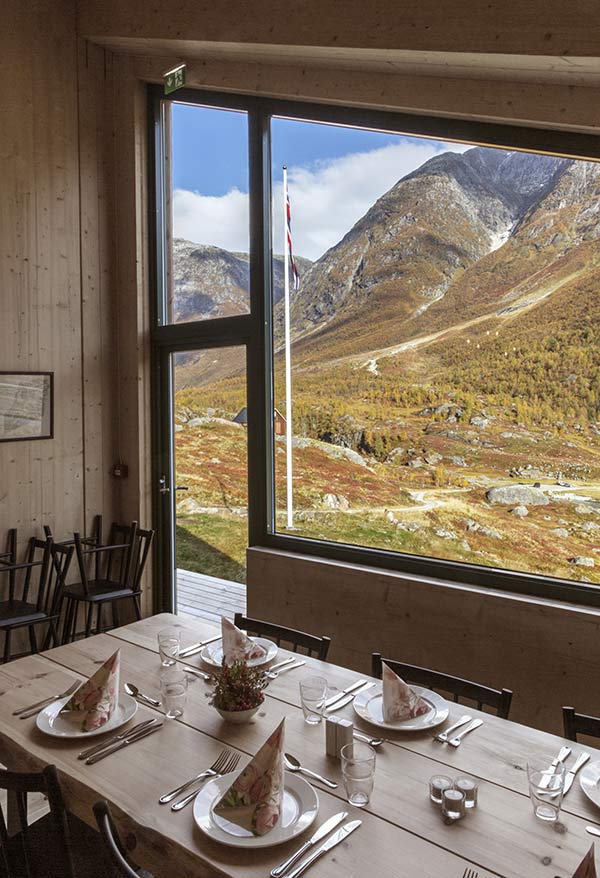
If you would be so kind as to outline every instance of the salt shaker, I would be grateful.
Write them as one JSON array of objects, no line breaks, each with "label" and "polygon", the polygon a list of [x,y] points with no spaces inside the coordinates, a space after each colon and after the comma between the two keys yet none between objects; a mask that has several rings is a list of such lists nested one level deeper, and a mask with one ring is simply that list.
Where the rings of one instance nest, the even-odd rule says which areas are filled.
[{"label": "salt shaker", "polygon": [[353,742],[353,723],[347,719],[340,719],[337,724],[336,730],[337,734],[336,740],[337,752],[337,758],[340,758],[340,754],[343,747]]},{"label": "salt shaker", "polygon": [[340,720],[338,716],[334,715],[325,718],[325,739],[326,753],[327,755],[335,758],[339,758],[339,750],[337,742],[337,730]]}]

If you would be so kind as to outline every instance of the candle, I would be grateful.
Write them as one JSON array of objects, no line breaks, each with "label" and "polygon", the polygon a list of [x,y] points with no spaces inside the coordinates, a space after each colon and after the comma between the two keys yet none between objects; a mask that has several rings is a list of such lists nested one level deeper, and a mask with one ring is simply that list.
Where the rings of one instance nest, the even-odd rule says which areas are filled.
[{"label": "candle", "polygon": [[455,781],[455,789],[463,793],[465,797],[465,808],[470,809],[475,807],[477,803],[478,789],[477,783],[471,778],[463,776],[459,776]]},{"label": "candle", "polygon": [[459,790],[453,789],[445,789],[442,795],[442,812],[444,816],[453,820],[457,820],[461,818],[465,815],[465,798],[464,793]]},{"label": "candle", "polygon": [[452,788],[452,779],[446,776],[436,775],[430,779],[429,785],[430,799],[437,804],[442,804],[443,796],[444,791]]}]

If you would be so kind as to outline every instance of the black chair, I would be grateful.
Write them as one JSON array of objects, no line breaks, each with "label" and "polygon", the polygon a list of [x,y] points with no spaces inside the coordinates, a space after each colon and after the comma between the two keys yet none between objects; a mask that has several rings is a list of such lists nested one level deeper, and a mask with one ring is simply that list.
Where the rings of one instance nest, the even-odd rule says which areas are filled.
[{"label": "black chair", "polygon": [[[0,789],[7,791],[15,808],[16,826],[9,832],[4,812],[0,806],[0,870],[4,878],[97,878],[116,878],[117,874],[110,864],[100,837],[92,828],[67,812],[54,766],[48,766],[40,773],[17,773],[0,769]],[[27,815],[27,796],[32,793],[40,793],[47,797],[50,811],[30,824]]]},{"label": "black chair", "polygon": [[[131,599],[137,619],[141,619],[141,610],[139,600],[141,593],[141,581],[153,538],[154,531],[138,529],[137,521],[129,525],[112,524],[108,545],[86,546],[78,532],[73,535],[81,582],[65,586],[63,593],[66,603],[62,639],[62,643],[73,642],[78,635],[76,629],[79,604],[86,605],[85,637],[90,636],[94,627],[97,634],[120,625],[117,602]],[[102,616],[104,604],[110,604],[112,613],[112,625],[104,625]],[[97,612],[94,626],[94,611]]]},{"label": "black chair", "polygon": [[495,710],[498,717],[507,719],[509,714],[513,692],[506,689],[499,690],[454,676],[382,657],[380,653],[372,653],[372,676],[381,679],[382,675],[382,662],[386,663],[392,670],[408,683],[419,685],[434,691],[441,690],[452,695],[455,703],[459,703],[459,698],[465,698],[476,702],[477,708],[482,711],[485,705]]},{"label": "black chair", "polygon": [[[103,520],[102,515],[95,515],[93,520],[91,532],[89,537],[82,538],[81,543],[87,546],[98,546],[102,544],[102,534]],[[46,537],[52,537],[54,545],[73,546],[75,542],[73,537],[57,540],[49,525],[44,525],[43,529]]]},{"label": "black chair", "polygon": [[[10,564],[6,562],[0,563],[0,573],[4,573],[8,578],[8,590],[7,599],[0,601],[0,630],[4,630],[5,638],[3,660],[7,663],[11,658],[12,633],[15,629],[28,628],[31,653],[38,652],[36,628],[44,623],[47,627],[43,645],[47,649],[51,642],[56,646],[58,642],[57,630],[63,582],[70,563],[73,552],[73,547],[53,547],[52,539],[42,540],[31,538],[25,561]],[[37,583],[34,582],[37,573]]]},{"label": "black chair", "polygon": [[583,714],[577,714],[573,707],[562,707],[563,716],[564,734],[565,738],[576,742],[578,734],[600,738],[600,718],[595,717]]},{"label": "black chair", "polygon": [[282,642],[291,645],[293,651],[297,653],[299,649],[306,649],[306,654],[325,661],[330,647],[331,639],[325,636],[319,637],[273,623],[245,617],[240,613],[235,613],[234,624],[239,628],[244,629],[247,633],[255,636],[264,637],[274,641],[281,647]]},{"label": "black chair", "polygon": [[142,870],[128,861],[124,848],[111,816],[107,803],[103,800],[94,804],[93,809],[98,827],[110,860],[122,878],[152,878],[151,874]]}]

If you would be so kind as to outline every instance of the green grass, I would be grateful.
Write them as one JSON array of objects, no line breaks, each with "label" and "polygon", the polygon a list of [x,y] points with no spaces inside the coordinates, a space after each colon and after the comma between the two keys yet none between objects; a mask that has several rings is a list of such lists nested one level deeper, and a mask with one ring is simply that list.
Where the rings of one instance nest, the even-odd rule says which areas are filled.
[{"label": "green grass", "polygon": [[176,565],[180,568],[238,582],[244,583],[246,578],[247,521],[245,517],[229,517],[207,514],[184,517],[178,516],[176,540]]}]

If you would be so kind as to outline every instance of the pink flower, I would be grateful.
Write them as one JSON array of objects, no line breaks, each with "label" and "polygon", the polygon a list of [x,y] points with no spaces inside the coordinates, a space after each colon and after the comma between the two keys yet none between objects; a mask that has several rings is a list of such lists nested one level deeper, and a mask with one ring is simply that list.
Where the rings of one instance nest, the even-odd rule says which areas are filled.
[{"label": "pink flower", "polygon": [[236,789],[241,793],[246,792],[251,788],[256,781],[258,775],[257,768],[251,763],[244,769],[235,782]]},{"label": "pink flower", "polygon": [[273,829],[279,820],[280,814],[279,805],[267,803],[259,806],[256,810],[254,817],[255,832],[259,835],[264,835]]},{"label": "pink flower", "polygon": [[272,782],[270,774],[266,774],[257,779],[250,789],[249,794],[250,800],[252,803],[256,803],[269,797],[272,787]]}]

